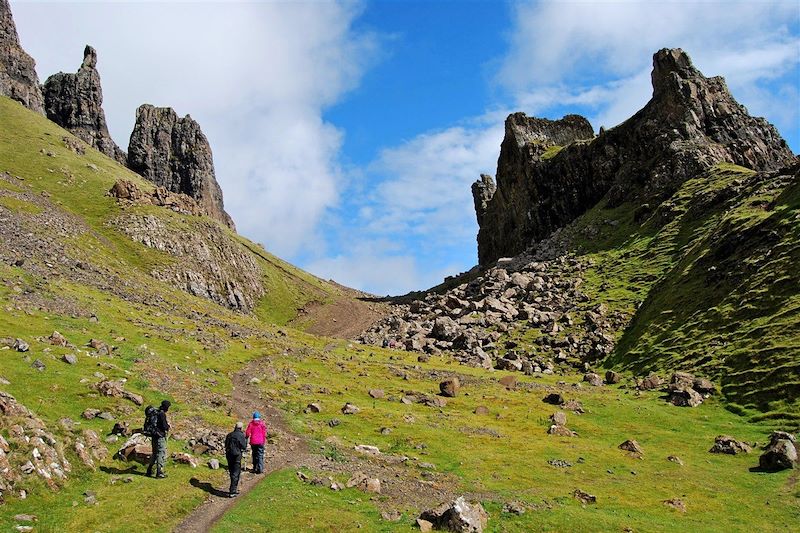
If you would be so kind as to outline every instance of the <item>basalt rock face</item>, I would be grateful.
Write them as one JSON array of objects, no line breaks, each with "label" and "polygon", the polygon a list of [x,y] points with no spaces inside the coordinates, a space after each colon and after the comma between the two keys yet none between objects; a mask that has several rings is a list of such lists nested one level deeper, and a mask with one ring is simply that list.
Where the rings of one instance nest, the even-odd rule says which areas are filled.
[{"label": "basalt rock face", "polygon": [[84,59],[77,73],[58,73],[49,77],[43,88],[46,115],[49,119],[63,127],[85,142],[101,152],[123,164],[126,164],[126,155],[114,142],[109,133],[102,105],[103,99],[100,76],[96,69],[97,59],[96,51],[92,47],[87,45],[84,51]]},{"label": "basalt rock face", "polygon": [[18,101],[30,109],[44,115],[43,97],[35,69],[35,61],[21,47],[8,0],[0,0],[0,95],[6,96]]},{"label": "basalt rock face", "polygon": [[145,103],[137,109],[136,123],[130,139],[127,161],[129,168],[156,184],[172,192],[185,194],[195,199],[208,215],[234,229],[233,221],[224,209],[222,191],[215,177],[211,148],[199,125],[189,116],[180,119],[172,108],[159,108]]},{"label": "basalt rock face", "polygon": [[[654,55],[652,76],[653,96],[643,109],[622,124],[594,138],[586,120],[574,115],[554,122],[528,118],[519,113],[509,116],[498,162],[496,191],[488,200],[483,178],[473,188],[479,225],[478,244],[479,263],[487,264],[501,257],[515,255],[578,217],[605,197],[610,207],[629,201],[657,204],[672,193],[686,180],[703,172],[719,162],[729,162],[756,170],[775,170],[790,163],[794,155],[774,127],[762,118],[751,117],[745,108],[733,100],[722,77],[705,78],[692,64],[688,55],[679,49],[662,49]],[[559,152],[553,146],[565,146]]]}]

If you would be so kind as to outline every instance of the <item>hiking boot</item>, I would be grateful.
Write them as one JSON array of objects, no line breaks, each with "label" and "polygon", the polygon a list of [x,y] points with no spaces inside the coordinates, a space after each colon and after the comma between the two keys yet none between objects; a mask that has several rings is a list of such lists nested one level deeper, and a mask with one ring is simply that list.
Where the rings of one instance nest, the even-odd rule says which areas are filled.
[{"label": "hiking boot", "polygon": [[162,472],[158,472],[156,476],[157,479],[162,479],[167,477],[167,474]]}]

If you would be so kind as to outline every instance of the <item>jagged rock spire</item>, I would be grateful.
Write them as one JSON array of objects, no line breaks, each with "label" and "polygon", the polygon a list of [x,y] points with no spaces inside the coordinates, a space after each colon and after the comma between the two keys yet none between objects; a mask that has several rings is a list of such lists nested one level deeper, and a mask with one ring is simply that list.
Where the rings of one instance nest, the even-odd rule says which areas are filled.
[{"label": "jagged rock spire", "polygon": [[35,70],[35,61],[21,47],[8,0],[0,0],[0,95],[9,97],[16,100],[37,113],[44,114],[44,104],[38,77]]},{"label": "jagged rock spire", "polygon": [[[654,53],[652,74],[653,96],[646,106],[619,126],[605,131],[592,141],[584,131],[580,117],[556,122],[528,118],[519,113],[508,116],[496,174],[497,190],[488,200],[483,182],[472,186],[479,223],[478,246],[479,263],[487,264],[501,257],[515,255],[581,215],[605,197],[610,207],[628,201],[657,204],[674,192],[682,183],[720,162],[729,162],[756,170],[774,170],[789,164],[795,157],[775,128],[762,118],[753,117],[730,94],[722,77],[707,78],[694,67],[688,55],[681,49],[664,49]],[[547,145],[568,145],[554,157],[544,160]]]},{"label": "jagged rock spire", "polygon": [[63,127],[88,144],[124,165],[126,161],[126,155],[114,142],[109,133],[103,108],[103,96],[100,77],[96,69],[97,59],[96,50],[87,44],[84,51],[84,59],[76,74],[60,72],[49,77],[44,85],[45,110],[48,118]]},{"label": "jagged rock spire", "polygon": [[207,139],[201,130],[199,124],[189,116],[180,119],[172,108],[162,108],[144,104],[137,109],[136,123],[130,139],[127,159],[129,168],[156,184],[176,193],[183,193],[195,199],[204,209],[207,214],[234,229],[233,221],[224,209],[222,190],[216,180],[211,149]]}]

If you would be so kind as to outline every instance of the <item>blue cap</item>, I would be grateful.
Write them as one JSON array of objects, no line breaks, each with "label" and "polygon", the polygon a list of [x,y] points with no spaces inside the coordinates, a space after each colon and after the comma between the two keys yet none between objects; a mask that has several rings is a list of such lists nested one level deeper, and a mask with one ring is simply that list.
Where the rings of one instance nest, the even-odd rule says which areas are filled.
[{"label": "blue cap", "polygon": [[255,419],[257,420],[261,418],[260,412],[256,411],[253,414],[253,419]]}]

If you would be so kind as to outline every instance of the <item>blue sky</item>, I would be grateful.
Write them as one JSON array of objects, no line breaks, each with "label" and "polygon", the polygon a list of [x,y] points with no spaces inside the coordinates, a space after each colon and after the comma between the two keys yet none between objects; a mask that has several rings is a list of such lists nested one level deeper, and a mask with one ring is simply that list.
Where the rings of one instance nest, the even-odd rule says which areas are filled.
[{"label": "blue sky", "polygon": [[724,75],[734,96],[752,112],[773,122],[797,154],[800,148],[800,5],[795,1],[761,2],[455,2],[123,2],[11,1],[22,44],[35,59],[41,80],[59,70],[76,71],[86,42],[97,48],[110,132],[125,149],[137,106],[145,102],[171,107],[198,120],[209,138],[227,206],[241,233],[315,274],[379,294],[394,294],[435,285],[446,275],[469,269],[476,261],[476,226],[469,186],[482,173],[494,174],[506,114],[517,110],[554,119],[573,111],[587,116],[595,127],[616,125],[644,105],[650,96],[651,54],[661,47],[683,47],[707,76]]}]

